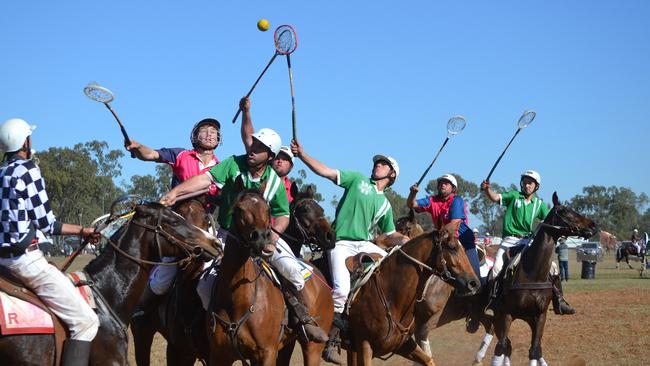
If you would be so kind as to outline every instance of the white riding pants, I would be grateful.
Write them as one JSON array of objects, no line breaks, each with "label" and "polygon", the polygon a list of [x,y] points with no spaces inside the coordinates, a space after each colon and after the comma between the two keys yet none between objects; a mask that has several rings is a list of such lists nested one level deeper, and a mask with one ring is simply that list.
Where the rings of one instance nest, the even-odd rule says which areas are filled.
[{"label": "white riding pants", "polygon": [[503,260],[503,255],[508,247],[509,248],[517,246],[528,245],[531,240],[530,238],[520,238],[512,236],[508,236],[503,239],[497,252],[495,256],[495,261],[491,273],[491,279],[495,279],[502,269],[504,261]]},{"label": "white riding pants", "polygon": [[13,258],[0,258],[0,265],[8,268],[11,273],[22,281],[24,285],[36,293],[41,300],[47,305],[49,309],[67,325],[72,339],[83,341],[92,341],[96,335],[99,325],[98,317],[91,307],[84,301],[79,292],[68,278],[64,274],[45,259],[42,251],[35,250]]},{"label": "white riding pants", "polygon": [[388,253],[373,243],[368,241],[355,241],[341,240],[336,242],[335,247],[329,251],[330,268],[333,284],[333,290],[334,311],[337,313],[343,313],[351,287],[350,278],[350,274],[345,264],[345,260],[350,257],[362,252],[371,253],[376,253],[384,256]]},{"label": "white riding pants", "polygon": [[[300,262],[295,256],[287,243],[280,237],[276,243],[276,248],[268,262],[282,276],[287,280],[299,291],[303,289],[305,284],[305,280],[302,273],[306,266]],[[216,271],[212,269],[201,277],[197,285],[197,292],[202,302],[203,307],[207,310],[209,303],[212,291],[217,275]],[[226,230],[219,228],[217,237],[224,244],[228,234]]]}]

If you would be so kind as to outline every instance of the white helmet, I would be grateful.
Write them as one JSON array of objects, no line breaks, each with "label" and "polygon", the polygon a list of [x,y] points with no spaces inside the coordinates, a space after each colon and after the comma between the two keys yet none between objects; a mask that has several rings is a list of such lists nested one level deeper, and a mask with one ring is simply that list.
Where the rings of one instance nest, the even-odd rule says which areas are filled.
[{"label": "white helmet", "polygon": [[638,229],[634,229],[633,231],[634,233],[638,233]]},{"label": "white helmet", "polygon": [[282,153],[288,156],[289,157],[289,161],[293,164],[294,158],[294,156],[291,150],[288,146],[281,146],[280,149],[279,153]]},{"label": "white helmet", "polygon": [[381,155],[375,155],[373,158],[373,163],[375,163],[380,160],[382,160],[388,162],[391,167],[395,172],[395,177],[396,179],[399,175],[399,170],[400,172],[399,166],[396,160],[393,158],[389,156]]},{"label": "white helmet", "polygon": [[279,135],[273,130],[268,128],[262,128],[257,132],[252,135],[252,137],[259,141],[268,148],[269,148],[271,152],[274,156],[278,154],[280,150],[281,146],[281,139]]},{"label": "white helmet", "polygon": [[31,135],[36,128],[34,125],[30,125],[22,119],[15,118],[5,121],[0,127],[0,150],[7,152],[14,152],[21,149],[27,137]]},{"label": "white helmet", "polygon": [[538,185],[541,185],[541,177],[539,173],[533,170],[526,170],[521,174],[521,178],[525,177],[529,177],[535,181]]},{"label": "white helmet", "polygon": [[474,228],[473,231],[474,233],[478,234],[479,232],[478,228]]},{"label": "white helmet", "polygon": [[450,182],[456,189],[457,187],[457,181],[455,177],[453,175],[449,174],[444,174],[437,179],[438,183],[441,180],[446,180]]}]

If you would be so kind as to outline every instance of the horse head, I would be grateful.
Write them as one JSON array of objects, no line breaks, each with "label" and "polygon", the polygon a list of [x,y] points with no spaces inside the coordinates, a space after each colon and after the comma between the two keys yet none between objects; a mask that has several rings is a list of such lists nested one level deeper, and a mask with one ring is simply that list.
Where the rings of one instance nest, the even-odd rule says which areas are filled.
[{"label": "horse head", "polygon": [[578,236],[587,239],[595,235],[598,230],[596,224],[590,219],[583,216],[564,205],[561,204],[559,200],[556,192],[553,193],[553,203],[554,205],[544,221],[544,224],[552,228],[554,232],[553,235],[556,239],[562,236]]},{"label": "horse head", "polygon": [[206,252],[213,256],[217,256],[221,255],[219,248],[218,250],[217,240],[214,236],[192,224],[187,222],[182,216],[161,204],[150,202],[141,204],[135,207],[135,213],[130,223],[143,229],[145,236],[153,236],[152,240],[146,240],[152,247],[149,251],[157,252],[159,259],[163,257],[178,257],[192,255],[196,256]]},{"label": "horse head", "polygon": [[453,286],[457,295],[462,296],[467,296],[476,294],[480,287],[480,280],[478,279],[460,242],[457,235],[459,223],[454,225],[446,225],[440,230],[432,231],[434,250],[432,253],[438,252],[437,256],[432,255],[430,261],[429,265],[433,268],[435,273],[440,276],[442,280]]},{"label": "horse head", "polygon": [[275,249],[275,244],[272,239],[270,207],[262,195],[266,187],[266,181],[262,182],[259,189],[248,189],[244,188],[243,181],[240,175],[235,181],[235,190],[238,194],[232,209],[232,223],[231,230],[240,241],[243,246],[249,249],[251,256],[256,257],[260,256],[265,257],[270,257]]},{"label": "horse head", "polygon": [[398,218],[395,224],[396,228],[396,231],[410,238],[413,238],[420,235],[424,233],[424,231],[421,226],[417,222],[415,215],[415,211],[411,208],[408,215]]},{"label": "horse head", "polygon": [[206,210],[206,195],[200,195],[202,196],[193,197],[176,203],[172,209],[185,218],[188,222],[206,231],[210,226],[209,214]]},{"label": "horse head", "polygon": [[315,243],[319,250],[328,250],[334,248],[336,240],[336,235],[326,217],[323,209],[314,198],[315,192],[312,185],[308,185],[299,191],[295,182],[293,182],[291,188],[291,194],[294,198],[291,204],[291,219],[287,231],[296,234],[302,239],[303,243]]}]

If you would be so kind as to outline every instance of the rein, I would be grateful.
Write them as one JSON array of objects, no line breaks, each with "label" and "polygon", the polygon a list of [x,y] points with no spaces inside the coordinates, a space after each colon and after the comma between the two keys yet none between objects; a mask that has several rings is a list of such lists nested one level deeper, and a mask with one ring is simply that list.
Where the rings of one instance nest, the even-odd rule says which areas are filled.
[{"label": "rein", "polygon": [[[293,208],[290,213],[290,220],[295,223],[295,225],[302,238],[300,239],[288,234],[285,232],[281,233],[273,229],[274,233],[275,232],[283,239],[298,243],[302,246],[308,246],[313,252],[319,247],[314,244],[318,241],[314,236],[309,234],[309,232],[300,222],[296,213],[296,209],[301,206],[307,201],[316,201],[309,198],[304,198],[299,200]],[[322,215],[319,219],[324,217]]]}]

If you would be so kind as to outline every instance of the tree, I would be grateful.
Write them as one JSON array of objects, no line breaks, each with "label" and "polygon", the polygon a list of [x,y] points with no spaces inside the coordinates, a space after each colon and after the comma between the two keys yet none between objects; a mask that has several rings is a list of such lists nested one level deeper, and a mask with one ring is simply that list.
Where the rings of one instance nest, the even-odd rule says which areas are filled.
[{"label": "tree", "polygon": [[[496,203],[491,201],[485,194],[481,193],[473,200],[470,209],[471,213],[479,217],[484,224],[482,227],[485,231],[497,236],[502,236],[502,223],[505,212],[505,208]],[[491,189],[496,192],[506,192],[505,188],[496,183],[490,183]],[[512,184],[509,189],[517,189]]]},{"label": "tree", "polygon": [[304,187],[302,186],[311,185],[314,191],[314,200],[318,202],[322,202],[325,200],[323,196],[317,191],[317,187],[316,184],[312,183],[307,183],[307,172],[303,169],[299,169],[298,172],[298,177],[294,177],[292,181],[296,183],[298,189],[302,189]]},{"label": "tree", "polygon": [[640,210],[648,204],[648,197],[644,192],[638,195],[628,188],[613,186],[607,187],[594,185],[585,187],[582,189],[583,194],[578,194],[569,201],[569,205],[578,211],[595,221],[598,225],[600,229],[605,230],[613,234],[619,238],[625,239],[629,237],[633,229],[638,227],[643,222],[645,215],[640,215]]}]

